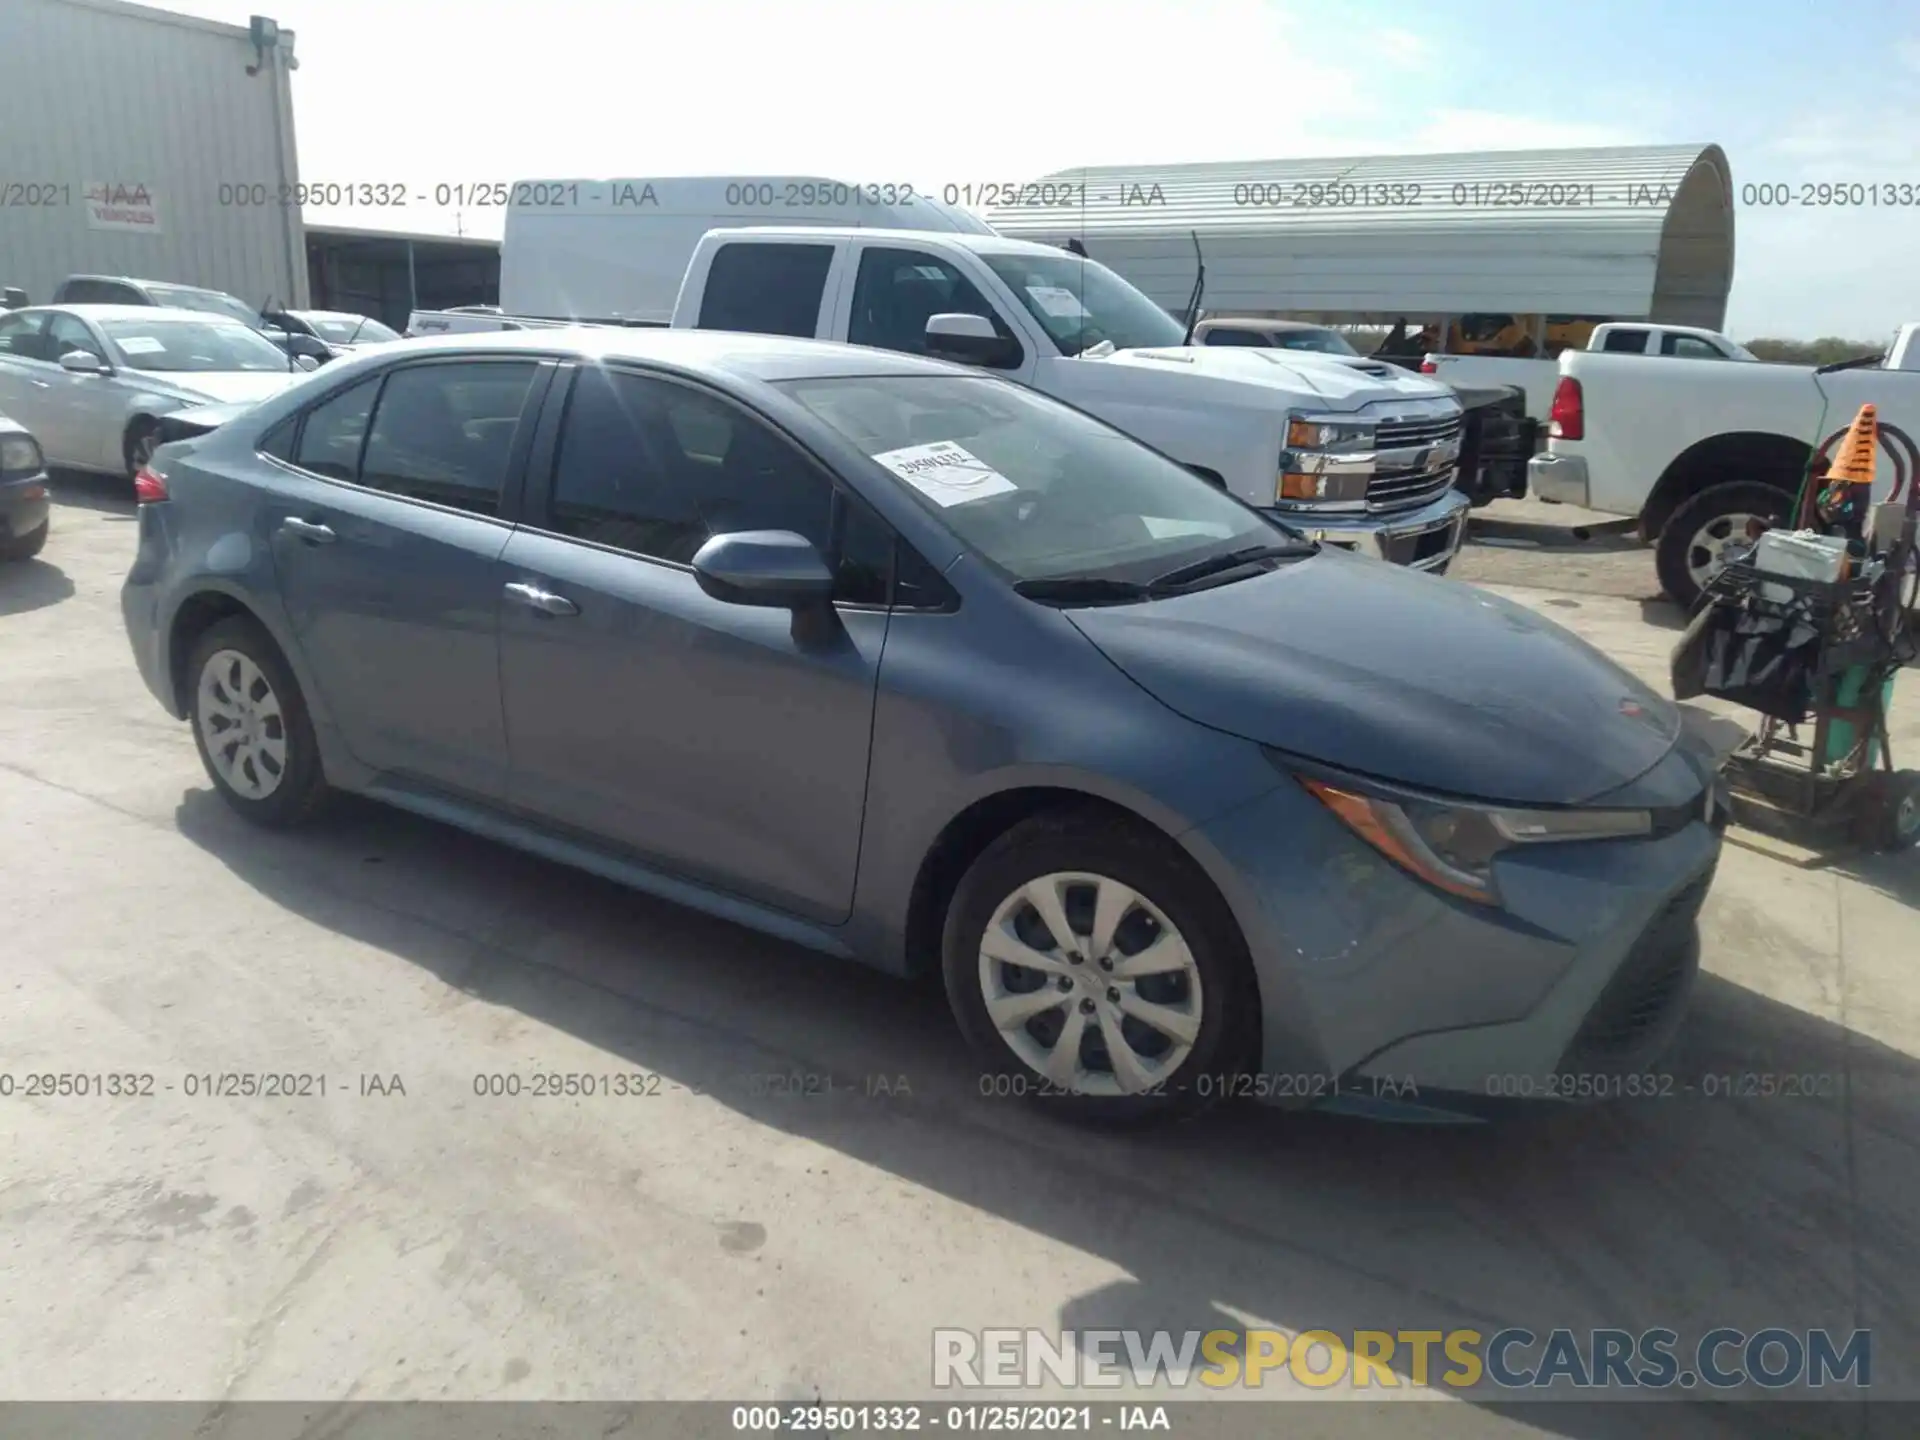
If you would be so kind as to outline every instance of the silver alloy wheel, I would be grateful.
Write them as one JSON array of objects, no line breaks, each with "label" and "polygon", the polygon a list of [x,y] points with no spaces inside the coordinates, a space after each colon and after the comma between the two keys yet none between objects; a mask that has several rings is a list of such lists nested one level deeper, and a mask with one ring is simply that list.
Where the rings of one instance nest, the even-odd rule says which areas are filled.
[{"label": "silver alloy wheel", "polygon": [[1033,1071],[1056,1088],[1087,1096],[1138,1095],[1165,1081],[1185,1061],[1199,1035],[1203,1013],[1202,979],[1192,952],[1175,926],[1146,896],[1107,876],[1061,871],[1033,879],[1000,902],[979,947],[979,980],[987,1014],[1011,1050]]},{"label": "silver alloy wheel", "polygon": [[159,446],[158,430],[150,426],[141,431],[136,437],[132,446],[131,457],[133,469],[136,472],[146,467],[154,452]]},{"label": "silver alloy wheel", "polygon": [[1746,512],[1734,512],[1714,517],[1700,526],[1689,541],[1686,557],[1688,572],[1696,588],[1703,589],[1727,562],[1732,550],[1746,547],[1748,526],[1754,522],[1769,524],[1765,517]]},{"label": "silver alloy wheel", "polygon": [[221,779],[243,798],[259,800],[274,794],[286,772],[288,740],[281,702],[255,661],[239,651],[223,648],[209,657],[201,671],[198,684],[197,718],[205,748]]}]

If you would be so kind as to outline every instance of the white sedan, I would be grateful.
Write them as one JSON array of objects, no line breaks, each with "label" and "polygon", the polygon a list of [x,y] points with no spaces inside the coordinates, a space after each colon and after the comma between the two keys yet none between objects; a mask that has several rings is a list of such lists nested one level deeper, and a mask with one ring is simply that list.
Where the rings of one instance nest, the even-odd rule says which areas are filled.
[{"label": "white sedan", "polygon": [[50,465],[110,474],[133,474],[158,444],[158,417],[180,409],[216,402],[256,401],[273,394],[314,367],[312,360],[295,360],[246,324],[208,313],[153,306],[74,305],[30,307],[0,313],[0,409],[35,433]]}]

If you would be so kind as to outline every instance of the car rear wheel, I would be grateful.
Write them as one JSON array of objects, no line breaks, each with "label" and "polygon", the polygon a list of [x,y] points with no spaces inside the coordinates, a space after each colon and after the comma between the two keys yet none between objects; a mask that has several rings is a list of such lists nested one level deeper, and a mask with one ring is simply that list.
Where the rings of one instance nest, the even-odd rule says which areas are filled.
[{"label": "car rear wheel", "polygon": [[0,537],[0,562],[24,561],[36,557],[44,547],[50,534],[50,521],[43,521],[37,528],[20,535]]},{"label": "car rear wheel", "polygon": [[1663,591],[1680,606],[1691,609],[1711,577],[1719,572],[1734,551],[1750,543],[1748,531],[1753,524],[1769,527],[1784,523],[1793,498],[1775,487],[1746,480],[1713,485],[1680,505],[1665,522],[1656,545],[1656,569]]},{"label": "car rear wheel", "polygon": [[1025,1097],[1083,1120],[1124,1125],[1194,1113],[1221,1096],[1247,1057],[1255,1003],[1250,967],[1232,918],[1196,866],[1169,841],[1102,816],[1056,815],[1027,820],[988,846],[963,879],[949,908],[943,948],[946,989],[961,1028],[983,1063],[982,1094]]},{"label": "car rear wheel", "polygon": [[278,829],[298,824],[316,812],[328,794],[310,721],[298,686],[279,651],[265,631],[249,617],[231,617],[208,628],[195,645],[188,669],[192,729],[204,766],[224,800],[249,821]]}]

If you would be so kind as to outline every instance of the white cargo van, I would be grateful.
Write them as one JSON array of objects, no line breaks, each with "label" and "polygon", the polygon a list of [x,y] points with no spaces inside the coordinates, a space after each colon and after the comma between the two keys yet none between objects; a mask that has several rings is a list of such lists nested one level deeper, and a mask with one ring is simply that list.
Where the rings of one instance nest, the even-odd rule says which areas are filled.
[{"label": "white cargo van", "polygon": [[812,177],[725,177],[519,181],[509,188],[501,263],[500,308],[508,316],[664,325],[669,323],[685,271],[703,235],[714,229],[757,225],[845,227],[994,234],[984,219],[902,184],[865,184]]}]

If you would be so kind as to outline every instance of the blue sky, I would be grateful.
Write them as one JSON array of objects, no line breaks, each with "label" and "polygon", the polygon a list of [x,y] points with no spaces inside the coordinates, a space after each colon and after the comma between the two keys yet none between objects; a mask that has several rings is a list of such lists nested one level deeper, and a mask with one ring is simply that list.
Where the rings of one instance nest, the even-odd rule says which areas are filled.
[{"label": "blue sky", "polygon": [[[297,32],[296,121],[304,180],[405,180],[410,184],[565,175],[810,174],[919,184],[1032,176],[1075,165],[1643,143],[1718,142],[1728,151],[1736,187],[1758,181],[1920,182],[1920,0],[1663,0],[924,0],[322,0],[169,0],[171,7],[240,23],[261,9]],[[1736,208],[1736,272],[1728,326],[1737,336],[1842,334],[1873,339],[1920,315],[1920,207],[1849,212]],[[456,217],[414,208],[403,214],[309,213],[309,219],[451,231]],[[497,217],[465,213],[457,222],[472,233],[498,233]]]}]

